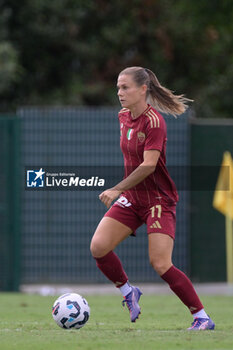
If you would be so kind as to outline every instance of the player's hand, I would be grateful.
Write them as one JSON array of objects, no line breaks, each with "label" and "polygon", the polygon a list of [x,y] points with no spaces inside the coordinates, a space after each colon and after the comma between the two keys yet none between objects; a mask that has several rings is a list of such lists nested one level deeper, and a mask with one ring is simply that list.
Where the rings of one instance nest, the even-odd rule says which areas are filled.
[{"label": "player's hand", "polygon": [[106,190],[99,195],[99,198],[106,206],[108,208],[110,207],[113,200],[117,198],[118,198],[122,191],[118,190],[114,188],[111,188]]}]

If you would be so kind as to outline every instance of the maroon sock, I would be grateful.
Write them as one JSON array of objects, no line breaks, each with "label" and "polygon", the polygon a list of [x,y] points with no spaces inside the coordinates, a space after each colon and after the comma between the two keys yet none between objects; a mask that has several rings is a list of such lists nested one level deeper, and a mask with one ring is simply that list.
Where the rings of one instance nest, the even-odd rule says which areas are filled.
[{"label": "maroon sock", "polygon": [[99,258],[95,258],[97,267],[98,267],[107,278],[115,284],[117,288],[118,288],[124,285],[128,280],[128,278],[124,270],[120,260],[116,254],[112,251],[111,250],[108,254],[103,257]]},{"label": "maroon sock", "polygon": [[187,276],[181,271],[174,266],[172,266],[168,271],[161,276],[162,279],[168,283],[171,289],[181,300],[189,309],[192,314],[197,312],[204,308],[191,282]]}]

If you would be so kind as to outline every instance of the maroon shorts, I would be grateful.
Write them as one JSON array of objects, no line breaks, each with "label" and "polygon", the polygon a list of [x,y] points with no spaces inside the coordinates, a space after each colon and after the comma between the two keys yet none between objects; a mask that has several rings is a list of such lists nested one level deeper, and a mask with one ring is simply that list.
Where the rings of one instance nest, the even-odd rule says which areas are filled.
[{"label": "maroon shorts", "polygon": [[153,207],[145,207],[137,206],[129,202],[125,196],[121,196],[106,213],[104,216],[113,218],[131,228],[133,232],[133,235],[136,235],[136,229],[144,223],[147,225],[147,233],[161,233],[166,234],[170,236],[175,240],[176,218],[176,205],[168,205],[159,203],[155,203]]}]

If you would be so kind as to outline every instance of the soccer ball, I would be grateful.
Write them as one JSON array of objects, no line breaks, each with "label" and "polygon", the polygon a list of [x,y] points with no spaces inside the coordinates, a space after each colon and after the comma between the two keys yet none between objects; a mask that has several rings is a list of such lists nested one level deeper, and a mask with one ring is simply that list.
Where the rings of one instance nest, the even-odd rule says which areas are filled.
[{"label": "soccer ball", "polygon": [[90,315],[90,309],[88,303],[85,298],[78,294],[74,293],[68,293],[60,296],[54,303],[52,310],[52,314],[53,318],[59,327],[66,329],[74,328],[78,329],[84,326],[88,320]]}]

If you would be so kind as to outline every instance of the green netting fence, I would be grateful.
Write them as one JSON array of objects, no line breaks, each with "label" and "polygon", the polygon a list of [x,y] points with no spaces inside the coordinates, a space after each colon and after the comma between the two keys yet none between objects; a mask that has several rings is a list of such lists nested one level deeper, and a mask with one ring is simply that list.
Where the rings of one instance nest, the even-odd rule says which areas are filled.
[{"label": "green netting fence", "polygon": [[[99,221],[105,212],[105,208],[98,198],[99,191],[49,191],[29,190],[25,189],[25,169],[37,169],[49,167],[93,166],[98,167],[121,166],[123,161],[119,145],[119,128],[117,114],[118,108],[44,108],[28,107],[19,109],[18,114],[21,126],[21,176],[23,180],[21,184],[21,283],[91,283],[106,282],[105,278],[97,269],[89,250],[89,246],[92,235]],[[142,226],[137,233],[137,238],[130,237],[117,248],[117,252],[122,260],[131,281],[151,282],[160,280],[151,267],[147,255],[147,241],[146,226]],[[187,166],[189,147],[189,129],[187,115],[183,115],[176,120],[171,117],[165,117],[168,129],[167,160],[168,164],[178,166]],[[177,227],[176,240],[173,258],[176,265],[187,273],[189,269],[188,248],[189,236],[189,191],[179,191],[180,199],[177,209]],[[187,180],[185,172],[180,179],[183,183]]]}]

